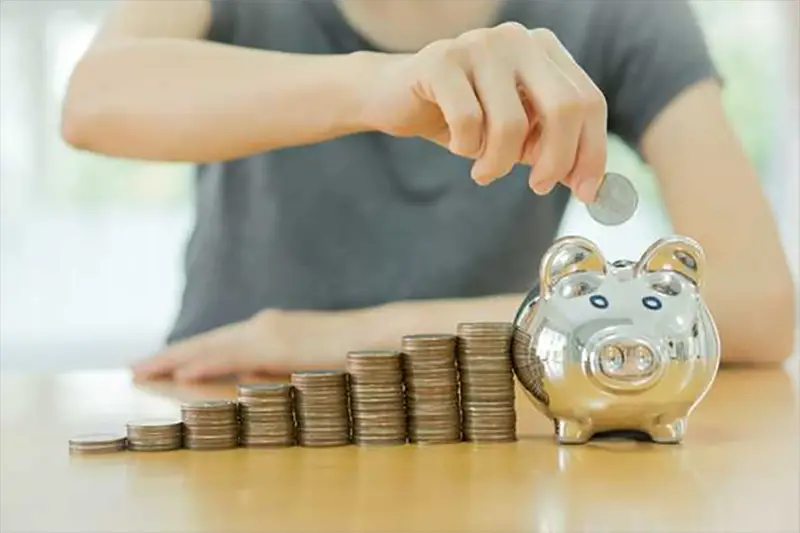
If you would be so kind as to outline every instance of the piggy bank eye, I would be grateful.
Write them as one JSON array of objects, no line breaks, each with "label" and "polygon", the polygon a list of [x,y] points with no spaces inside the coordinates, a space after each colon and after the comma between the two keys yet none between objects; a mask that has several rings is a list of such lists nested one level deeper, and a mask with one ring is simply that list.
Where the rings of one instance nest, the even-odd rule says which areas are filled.
[{"label": "piggy bank eye", "polygon": [[647,296],[642,299],[642,303],[647,309],[654,310],[660,310],[662,307],[662,303],[660,299],[654,296]]},{"label": "piggy bank eye", "polygon": [[589,303],[596,308],[601,309],[605,309],[609,307],[609,302],[604,296],[600,295],[594,295],[589,298]]}]

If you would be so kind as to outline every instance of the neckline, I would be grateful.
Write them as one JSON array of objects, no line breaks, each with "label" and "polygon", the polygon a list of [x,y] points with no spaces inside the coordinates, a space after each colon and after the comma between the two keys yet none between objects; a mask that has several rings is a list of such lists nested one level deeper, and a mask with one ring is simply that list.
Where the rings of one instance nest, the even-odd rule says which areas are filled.
[{"label": "neckline", "polygon": [[[313,1],[309,2],[316,11],[321,23],[329,30],[344,30],[344,40],[355,47],[355,49],[381,53],[397,53],[397,52],[381,46],[356,29],[347,19],[336,0]],[[501,4],[494,15],[493,20],[484,27],[489,28],[493,27],[509,20],[514,0],[501,0]]]}]

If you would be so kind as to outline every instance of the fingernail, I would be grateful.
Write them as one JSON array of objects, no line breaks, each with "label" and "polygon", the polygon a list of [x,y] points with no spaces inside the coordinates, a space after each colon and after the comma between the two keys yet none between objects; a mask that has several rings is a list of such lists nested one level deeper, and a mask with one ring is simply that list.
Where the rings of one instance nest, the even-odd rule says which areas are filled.
[{"label": "fingernail", "polygon": [[576,193],[577,197],[586,204],[592,203],[595,201],[599,180],[593,178],[589,178],[580,181],[577,188]]},{"label": "fingernail", "polygon": [[493,181],[494,180],[487,176],[483,175],[476,175],[472,177],[474,178],[473,179],[478,185],[483,187],[487,186],[493,182]]},{"label": "fingernail", "polygon": [[542,196],[549,194],[553,190],[554,184],[546,182],[542,183],[539,183],[533,183],[532,188],[535,193]]}]

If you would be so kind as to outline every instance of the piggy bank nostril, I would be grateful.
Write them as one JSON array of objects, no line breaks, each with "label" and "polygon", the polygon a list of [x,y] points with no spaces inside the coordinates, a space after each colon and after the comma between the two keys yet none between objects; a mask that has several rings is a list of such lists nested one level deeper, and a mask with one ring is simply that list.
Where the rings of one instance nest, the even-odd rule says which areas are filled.
[{"label": "piggy bank nostril", "polygon": [[651,350],[644,346],[637,346],[633,351],[632,356],[637,368],[641,372],[646,372],[654,365],[654,356]]},{"label": "piggy bank nostril", "polygon": [[612,374],[621,370],[624,364],[624,354],[619,348],[613,345],[608,345],[601,349],[600,354],[600,364],[603,372]]}]

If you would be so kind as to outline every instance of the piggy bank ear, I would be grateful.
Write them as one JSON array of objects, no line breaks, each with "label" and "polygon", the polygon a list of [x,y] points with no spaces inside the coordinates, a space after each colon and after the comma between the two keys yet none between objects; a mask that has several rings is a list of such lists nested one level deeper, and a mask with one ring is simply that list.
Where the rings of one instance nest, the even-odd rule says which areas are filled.
[{"label": "piggy bank ear", "polygon": [[706,262],[704,253],[702,248],[697,242],[690,238],[682,236],[672,236],[657,241],[646,250],[636,266],[636,274],[671,271],[681,274],[699,288],[704,278]]},{"label": "piggy bank ear", "polygon": [[593,272],[604,275],[607,270],[605,258],[597,246],[587,239],[575,236],[567,236],[556,240],[546,253],[542,261],[540,269],[540,290],[543,296],[549,295],[554,285],[563,278],[574,273]]}]

